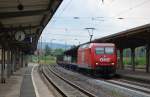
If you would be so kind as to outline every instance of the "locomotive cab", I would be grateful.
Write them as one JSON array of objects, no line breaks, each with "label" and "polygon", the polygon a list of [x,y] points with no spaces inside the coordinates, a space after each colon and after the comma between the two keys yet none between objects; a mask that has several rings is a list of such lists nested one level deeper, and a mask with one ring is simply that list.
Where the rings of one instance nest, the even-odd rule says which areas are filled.
[{"label": "locomotive cab", "polygon": [[94,69],[101,72],[106,73],[111,73],[115,72],[117,59],[116,53],[115,46],[114,44],[103,44],[99,45],[95,45],[93,48],[94,53],[93,51],[93,56],[94,60],[93,58],[93,64],[92,62],[93,66],[93,70]]},{"label": "locomotive cab", "polygon": [[102,73],[109,74],[115,73],[116,70],[117,58],[115,46],[113,43],[91,43],[84,45],[80,47],[79,46],[78,53],[78,61],[77,63],[79,68],[87,69],[91,69],[90,70]]}]

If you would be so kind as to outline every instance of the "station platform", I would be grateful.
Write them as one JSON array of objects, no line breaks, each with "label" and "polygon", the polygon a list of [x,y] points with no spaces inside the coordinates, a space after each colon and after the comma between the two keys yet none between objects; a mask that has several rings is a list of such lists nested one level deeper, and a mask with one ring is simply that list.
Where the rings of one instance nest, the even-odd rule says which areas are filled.
[{"label": "station platform", "polygon": [[24,74],[26,68],[23,68],[13,73],[13,75],[9,76],[11,77],[7,79],[5,84],[0,83],[0,97],[19,97],[20,93],[20,89],[23,78],[23,74]]},{"label": "station platform", "polygon": [[26,71],[24,75],[24,76],[20,92],[20,97],[54,97],[53,94],[49,89],[41,78],[38,71],[38,65],[36,64],[29,64],[29,66]]},{"label": "station platform", "polygon": [[116,74],[117,72],[117,76],[118,75],[123,78],[130,79],[130,80],[134,80],[146,83],[150,84],[150,73],[147,73],[143,71],[139,71],[125,70],[117,70]]},{"label": "station platform", "polygon": [[56,96],[53,96],[53,92],[51,92],[49,88],[47,86],[43,80],[40,76],[38,70],[38,65],[36,64],[29,64],[29,66],[25,68],[23,68],[16,72],[9,78],[5,84],[0,84],[0,97],[54,97]]},{"label": "station platform", "polygon": [[31,74],[33,66],[29,66],[26,70],[23,76],[23,80],[20,90],[20,97],[36,97],[36,95],[33,84],[32,79],[32,75]]}]

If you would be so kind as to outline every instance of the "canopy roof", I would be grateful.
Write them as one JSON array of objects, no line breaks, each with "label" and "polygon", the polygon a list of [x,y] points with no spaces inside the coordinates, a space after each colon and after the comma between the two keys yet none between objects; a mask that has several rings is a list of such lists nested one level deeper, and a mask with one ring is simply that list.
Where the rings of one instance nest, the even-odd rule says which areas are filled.
[{"label": "canopy roof", "polygon": [[[43,30],[54,14],[59,6],[61,4],[62,0],[0,0],[0,41],[1,47],[10,48],[18,48],[26,52],[32,52],[36,49],[38,40]],[[25,39],[23,39],[22,41],[18,41],[15,37],[17,32],[18,34],[19,32],[23,32],[25,35]],[[19,36],[22,37],[22,36],[23,35]]]},{"label": "canopy roof", "polygon": [[[135,48],[141,46],[143,46],[147,44],[150,44],[150,24],[146,24],[146,25],[141,26],[124,31],[120,32],[119,32],[115,34],[110,35],[105,37],[99,38],[92,41],[90,42],[97,43],[115,43],[115,44],[118,49],[123,48]],[[78,46],[76,47],[75,47],[66,51],[65,54],[74,56],[75,55],[77,54],[77,49],[80,47]],[[88,41],[87,43],[83,43],[85,44],[89,43]]]},{"label": "canopy roof", "polygon": [[96,39],[91,42],[102,42],[115,43],[118,49],[119,48],[133,48],[141,46],[143,46],[150,43],[150,37],[149,39],[150,33],[150,24],[146,24],[146,25],[141,26],[131,29],[124,31],[114,34],[101,38]]}]

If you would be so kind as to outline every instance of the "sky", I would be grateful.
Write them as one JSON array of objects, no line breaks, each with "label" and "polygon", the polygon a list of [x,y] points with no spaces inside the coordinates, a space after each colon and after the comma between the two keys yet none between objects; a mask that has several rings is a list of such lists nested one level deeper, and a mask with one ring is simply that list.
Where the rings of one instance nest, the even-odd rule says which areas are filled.
[{"label": "sky", "polygon": [[[104,2],[101,1],[103,0],[63,0],[62,4],[60,6],[56,12],[53,17],[49,22],[45,29],[43,31],[41,37],[39,41],[55,43],[67,44],[72,45],[76,45],[84,43],[89,41],[90,39],[89,33],[93,33],[93,37],[92,40],[99,38],[116,33],[129,29],[146,24],[150,23],[150,12],[148,12],[150,9],[150,0],[104,0]],[[88,30],[85,28],[94,28],[94,30]]]}]

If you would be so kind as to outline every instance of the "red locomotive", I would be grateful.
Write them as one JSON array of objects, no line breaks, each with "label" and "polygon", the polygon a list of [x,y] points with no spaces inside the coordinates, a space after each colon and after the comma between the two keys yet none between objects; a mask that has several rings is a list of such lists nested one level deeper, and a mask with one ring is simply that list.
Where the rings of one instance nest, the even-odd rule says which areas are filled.
[{"label": "red locomotive", "polygon": [[99,72],[97,73],[108,74],[114,74],[116,70],[117,64],[117,56],[116,51],[115,44],[111,43],[88,43],[90,44],[86,44],[79,47],[77,53],[77,62],[72,61],[74,58],[70,56],[65,56],[60,59],[62,60],[57,60],[57,63],[62,66],[69,68],[77,68],[79,70],[86,70],[92,72],[90,73],[95,73]]},{"label": "red locomotive", "polygon": [[95,71],[103,73],[112,74],[110,73],[115,73],[116,69],[117,60],[117,56],[116,52],[115,45],[111,43],[89,43],[91,44],[86,44],[79,47],[78,51],[77,60],[77,64],[79,68],[89,69]]}]

